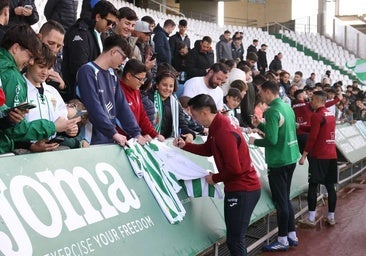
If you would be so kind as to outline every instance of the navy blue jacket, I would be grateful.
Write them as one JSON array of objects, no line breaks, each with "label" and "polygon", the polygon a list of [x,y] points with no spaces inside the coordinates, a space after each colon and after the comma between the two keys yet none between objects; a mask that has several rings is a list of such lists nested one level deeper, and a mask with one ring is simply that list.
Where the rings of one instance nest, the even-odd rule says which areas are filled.
[{"label": "navy blue jacket", "polygon": [[169,42],[169,36],[162,27],[158,24],[154,29],[154,34],[153,40],[155,44],[155,51],[157,54],[157,65],[161,64],[162,63],[167,63],[171,64],[172,55],[171,52]]},{"label": "navy blue jacket", "polygon": [[124,133],[131,137],[135,137],[141,134],[141,130],[137,123],[119,84],[117,76],[113,70],[106,70],[102,69],[93,62],[89,62],[80,68],[77,76],[78,86],[78,95],[88,112],[88,118],[92,125],[92,131],[91,144],[98,144],[113,143],[113,135],[117,133],[116,126],[122,129]]}]

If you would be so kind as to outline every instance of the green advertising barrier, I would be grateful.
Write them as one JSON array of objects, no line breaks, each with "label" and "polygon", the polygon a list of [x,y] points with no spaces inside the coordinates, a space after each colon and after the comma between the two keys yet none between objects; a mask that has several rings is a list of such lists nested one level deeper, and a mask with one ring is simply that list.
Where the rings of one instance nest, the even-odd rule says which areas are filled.
[{"label": "green advertising barrier", "polygon": [[[195,255],[225,236],[225,228],[223,210],[223,200],[211,198],[189,198],[181,191],[179,196],[187,212],[182,222],[172,225],[166,219],[143,179],[137,178],[130,166],[123,149],[116,145],[106,145],[89,148],[37,154],[32,154],[1,158],[0,175],[0,255],[42,255],[46,256],[77,255]],[[274,210],[269,188],[263,148],[250,146],[251,157],[262,182],[262,193],[251,219],[252,223],[264,217]],[[294,197],[307,189],[307,165],[296,167],[290,197]],[[206,169],[214,170],[213,158],[205,158],[180,150],[185,155]],[[172,146],[171,141],[167,141],[168,146]]]},{"label": "green advertising barrier", "polygon": [[182,201],[187,213],[183,221],[175,225],[171,225],[164,216],[143,180],[136,177],[130,166],[122,148],[116,145],[80,149],[1,158],[0,177],[0,255],[45,255],[49,256],[74,255],[195,255],[225,235],[225,227],[221,213],[209,198],[192,199],[182,196]]},{"label": "green advertising barrier", "polygon": [[348,123],[342,124],[338,124],[336,128],[336,136],[335,134],[336,145],[338,149],[350,163],[355,163],[365,158],[366,154],[366,128],[365,123],[361,121],[357,121],[356,123],[352,125]]}]

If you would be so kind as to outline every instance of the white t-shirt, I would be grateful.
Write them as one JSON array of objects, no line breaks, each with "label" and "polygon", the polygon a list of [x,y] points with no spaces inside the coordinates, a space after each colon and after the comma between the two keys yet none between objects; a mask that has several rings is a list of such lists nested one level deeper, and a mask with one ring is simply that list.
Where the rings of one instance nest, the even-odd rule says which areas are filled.
[{"label": "white t-shirt", "polygon": [[31,121],[41,119],[46,119],[53,122],[59,117],[67,118],[67,109],[65,104],[61,96],[57,90],[53,87],[44,83],[43,84],[44,91],[42,96],[39,92],[37,88],[33,85],[31,83],[27,78],[25,78],[27,83],[27,102],[37,105],[37,107],[29,110],[29,113],[25,115],[26,121]]},{"label": "white t-shirt", "polygon": [[211,96],[214,100],[216,104],[218,112],[219,110],[220,112],[223,108],[223,92],[221,88],[219,86],[214,89],[207,87],[204,81],[204,77],[200,77],[194,77],[186,81],[184,85],[184,89],[183,96],[186,96],[192,98],[200,94],[207,94]]}]

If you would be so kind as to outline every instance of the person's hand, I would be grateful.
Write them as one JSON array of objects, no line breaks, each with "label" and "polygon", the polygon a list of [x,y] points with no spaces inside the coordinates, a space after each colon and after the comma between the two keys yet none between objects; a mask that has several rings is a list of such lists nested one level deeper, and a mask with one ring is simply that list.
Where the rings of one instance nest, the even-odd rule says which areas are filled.
[{"label": "person's hand", "polygon": [[302,156],[299,161],[299,164],[302,165],[304,164],[306,157],[307,156],[302,155]]},{"label": "person's hand", "polygon": [[215,182],[213,180],[213,173],[210,172],[209,175],[205,176],[205,179],[207,183],[211,185],[215,185]]},{"label": "person's hand", "polygon": [[78,125],[76,124],[74,125],[69,129],[66,130],[66,134],[71,137],[73,137],[77,136],[79,129]]},{"label": "person's hand", "polygon": [[29,110],[23,111],[20,110],[15,108],[14,110],[10,111],[8,115],[9,117],[9,121],[14,124],[16,124],[20,122],[21,122],[24,117],[25,114],[29,112]]},{"label": "person's hand", "polygon": [[256,139],[256,138],[252,136],[250,137],[249,138],[249,142],[248,143],[253,145]]},{"label": "person's hand", "polygon": [[161,142],[165,141],[165,137],[163,135],[159,134],[154,138],[159,139],[157,140]]},{"label": "person's hand", "polygon": [[14,8],[14,13],[19,16],[23,16],[23,9],[26,9],[22,6],[17,6],[19,7]]},{"label": "person's hand", "polygon": [[127,141],[127,140],[126,136],[125,136],[121,134],[117,133],[113,135],[113,138],[116,143],[122,146],[125,146]]},{"label": "person's hand", "polygon": [[89,147],[90,146],[88,142],[86,140],[82,140],[81,143],[81,147],[84,148]]},{"label": "person's hand", "polygon": [[190,133],[186,133],[188,134],[181,134],[181,138],[182,136],[186,143],[187,142],[192,143],[194,140],[194,138],[192,134]]},{"label": "person's hand", "polygon": [[49,74],[48,79],[56,82],[59,83],[58,89],[59,88],[60,90],[64,90],[66,86],[65,87],[65,83],[64,81],[61,77],[60,74],[52,69],[49,72]]},{"label": "person's hand", "polygon": [[147,135],[143,135],[143,136],[147,142],[148,142],[152,141],[152,137],[150,135],[146,134]]},{"label": "person's hand", "polygon": [[251,117],[251,121],[253,126],[256,127],[260,124],[260,121],[256,115],[252,115]]},{"label": "person's hand", "polygon": [[33,9],[34,8],[27,8],[23,7],[22,14],[20,15],[25,16],[27,17],[32,15]]},{"label": "person's hand", "polygon": [[48,140],[41,140],[34,143],[32,143],[30,147],[30,151],[33,152],[43,152],[52,151],[59,147],[59,144],[57,143],[48,143],[47,144]]},{"label": "person's hand", "polygon": [[63,117],[59,117],[54,123],[55,123],[57,133],[58,132],[64,132],[68,130],[73,129],[76,124],[81,121],[81,117],[74,118],[69,120]]},{"label": "person's hand", "polygon": [[145,145],[147,141],[142,135],[139,135],[135,137],[135,138],[140,145]]},{"label": "person's hand", "polygon": [[175,138],[173,141],[173,145],[179,148],[183,148],[185,145],[186,144],[184,140],[180,137],[179,138]]},{"label": "person's hand", "polygon": [[253,132],[251,133],[256,133],[262,136],[263,137],[265,137],[265,133],[259,129],[257,128],[255,128],[251,130]]}]

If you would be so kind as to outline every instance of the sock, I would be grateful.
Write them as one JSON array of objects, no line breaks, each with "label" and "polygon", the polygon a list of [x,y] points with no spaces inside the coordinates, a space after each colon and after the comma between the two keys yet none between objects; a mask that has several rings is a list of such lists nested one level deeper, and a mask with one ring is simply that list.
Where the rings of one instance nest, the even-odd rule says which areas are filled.
[{"label": "sock", "polygon": [[334,219],[335,215],[335,213],[333,212],[329,212],[328,215],[328,219]]},{"label": "sock", "polygon": [[297,241],[297,239],[296,232],[294,231],[292,231],[288,233],[288,237],[293,240]]},{"label": "sock", "polygon": [[284,245],[288,245],[288,241],[287,236],[278,236],[278,242],[282,243]]},{"label": "sock", "polygon": [[311,221],[315,221],[315,213],[317,212],[313,211],[309,211],[309,220]]}]

